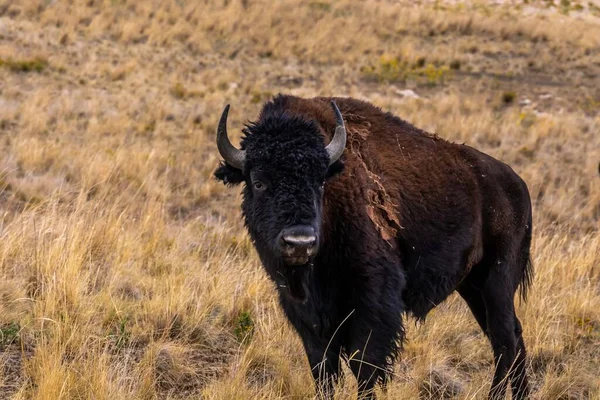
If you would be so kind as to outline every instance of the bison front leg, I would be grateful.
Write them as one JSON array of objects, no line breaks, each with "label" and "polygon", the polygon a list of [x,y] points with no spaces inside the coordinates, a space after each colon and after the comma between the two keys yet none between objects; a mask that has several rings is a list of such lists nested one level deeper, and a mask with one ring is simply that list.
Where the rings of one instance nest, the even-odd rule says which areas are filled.
[{"label": "bison front leg", "polygon": [[348,363],[358,382],[359,398],[364,399],[373,399],[375,385],[379,383],[384,389],[389,379],[392,366],[397,355],[403,334],[400,307],[384,317],[380,316],[375,323],[371,315],[366,319],[357,318],[355,322],[348,351]]},{"label": "bison front leg", "polygon": [[315,384],[318,398],[327,399],[333,398],[335,386],[338,380],[339,372],[339,364],[341,348],[337,340],[330,343],[323,343],[319,340],[303,339],[304,346],[311,369]]}]

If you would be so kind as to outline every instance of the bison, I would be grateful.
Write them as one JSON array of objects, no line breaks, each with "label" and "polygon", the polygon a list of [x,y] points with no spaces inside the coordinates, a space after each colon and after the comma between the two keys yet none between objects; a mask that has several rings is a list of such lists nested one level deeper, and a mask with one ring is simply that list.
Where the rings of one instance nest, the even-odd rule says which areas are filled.
[{"label": "bison", "polygon": [[493,347],[495,369],[489,397],[505,397],[509,381],[514,398],[523,399],[529,394],[525,346],[514,303],[516,290],[524,299],[532,277],[530,254],[532,211],[527,185],[509,166],[469,146],[451,143],[417,128],[399,118],[367,102],[349,98],[302,98],[280,94],[264,105],[256,122],[246,124],[240,150],[230,143],[226,128],[229,105],[224,108],[216,134],[217,147],[223,159],[213,175],[228,186],[244,183],[241,208],[245,225],[266,272],[275,284],[284,313],[301,338],[319,392],[331,394],[340,369],[340,357],[347,362],[359,384],[359,395],[371,398],[376,382],[384,387],[404,340],[403,312],[423,321],[428,312],[456,290],[461,295]]}]

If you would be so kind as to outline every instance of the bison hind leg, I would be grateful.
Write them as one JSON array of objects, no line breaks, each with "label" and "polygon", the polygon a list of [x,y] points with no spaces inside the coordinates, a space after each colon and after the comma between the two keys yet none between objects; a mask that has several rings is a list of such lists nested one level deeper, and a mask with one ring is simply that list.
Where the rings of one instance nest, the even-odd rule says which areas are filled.
[{"label": "bison hind leg", "polygon": [[526,369],[526,351],[522,333],[521,324],[515,312],[514,299],[518,284],[511,272],[513,272],[503,260],[499,262],[495,259],[481,262],[473,268],[471,272],[457,289],[460,294],[466,302],[481,328],[490,341],[494,352],[495,368],[494,376],[489,396],[492,399],[505,398],[509,380],[514,399],[525,399],[529,394],[529,387]]}]

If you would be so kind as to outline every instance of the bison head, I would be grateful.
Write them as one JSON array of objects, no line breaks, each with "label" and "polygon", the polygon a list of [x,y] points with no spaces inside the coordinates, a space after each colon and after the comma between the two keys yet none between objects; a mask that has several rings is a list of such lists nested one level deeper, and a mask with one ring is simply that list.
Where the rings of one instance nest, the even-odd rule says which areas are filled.
[{"label": "bison head", "polygon": [[234,147],[228,139],[226,126],[229,104],[225,107],[217,129],[217,144],[219,152],[225,161],[215,172],[216,178],[231,186],[244,182],[242,209],[246,226],[263,263],[272,275],[281,274],[285,271],[309,265],[318,252],[321,237],[323,196],[325,181],[342,170],[341,156],[346,144],[346,132],[342,116],[333,100],[331,104],[337,120],[334,136],[329,144],[325,145],[320,126],[317,121],[290,113],[269,103],[263,110],[258,122],[248,124],[245,128],[240,150]]}]

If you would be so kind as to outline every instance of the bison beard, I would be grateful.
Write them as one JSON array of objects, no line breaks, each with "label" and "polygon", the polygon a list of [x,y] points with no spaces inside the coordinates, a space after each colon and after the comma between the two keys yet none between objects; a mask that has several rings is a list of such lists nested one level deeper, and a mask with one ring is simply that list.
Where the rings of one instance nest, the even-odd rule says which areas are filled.
[{"label": "bison beard", "polygon": [[312,266],[311,264],[307,264],[307,265],[282,269],[291,297],[296,300],[303,303],[307,301],[308,291],[307,280],[308,280]]},{"label": "bison beard", "polygon": [[[408,313],[423,320],[429,311],[456,290],[463,297],[493,347],[495,367],[489,398],[503,397],[510,385],[514,399],[525,399],[529,393],[522,328],[514,307],[514,294],[520,286],[523,298],[531,281],[530,247],[532,226],[531,206],[527,186],[509,166],[468,146],[453,144],[427,133],[366,102],[347,98],[301,98],[280,95],[264,106],[257,121],[246,126],[239,151],[227,139],[227,107],[222,116],[217,133],[218,150],[225,160],[214,175],[229,186],[244,183],[242,207],[244,221],[265,269],[277,286],[282,309],[302,340],[320,394],[330,395],[339,371],[339,358],[345,358],[358,381],[360,396],[370,397],[377,381],[385,385],[404,338],[401,314]],[[291,261],[308,260],[303,266]]]}]

